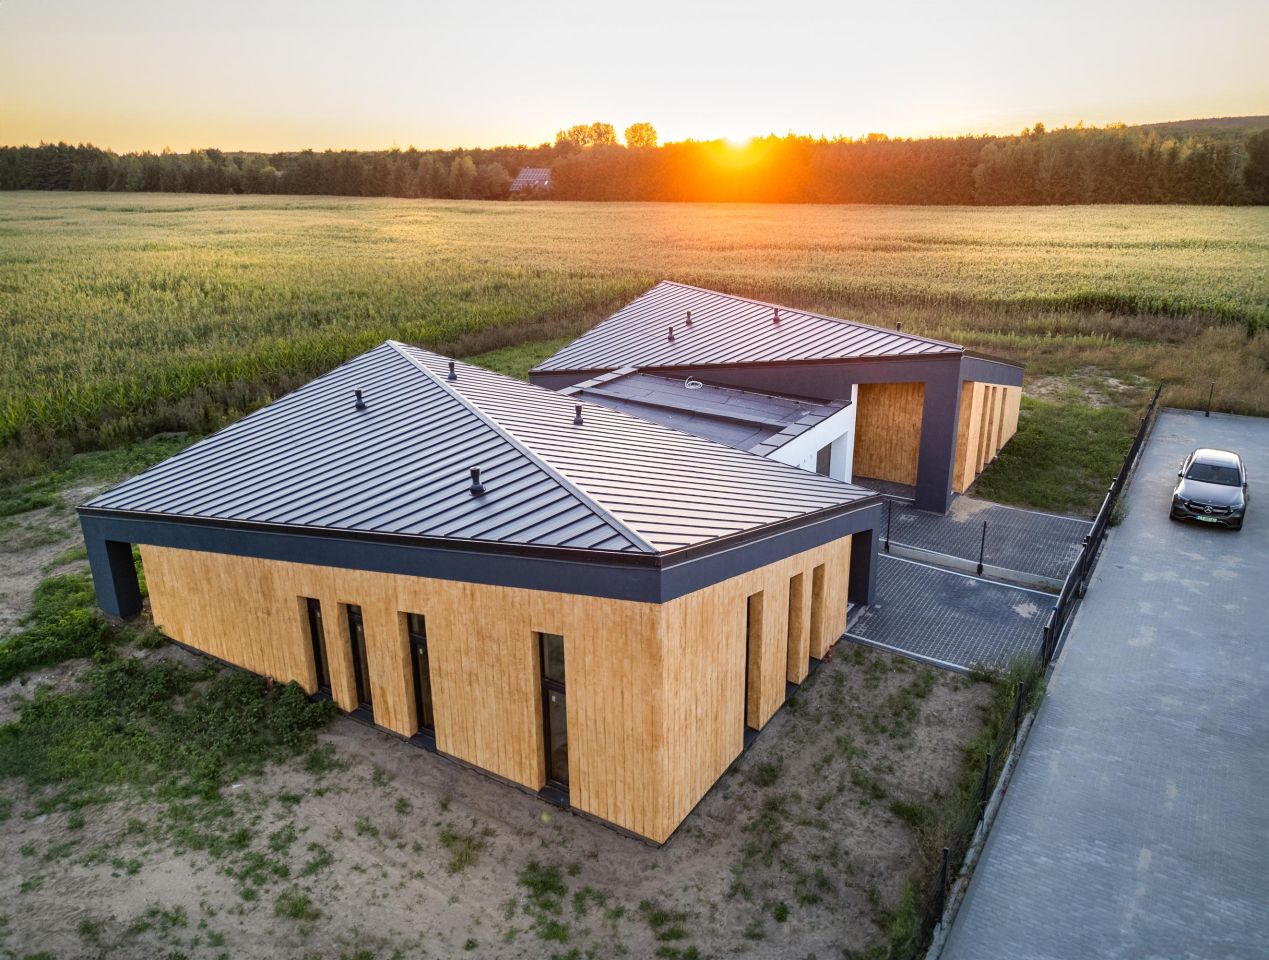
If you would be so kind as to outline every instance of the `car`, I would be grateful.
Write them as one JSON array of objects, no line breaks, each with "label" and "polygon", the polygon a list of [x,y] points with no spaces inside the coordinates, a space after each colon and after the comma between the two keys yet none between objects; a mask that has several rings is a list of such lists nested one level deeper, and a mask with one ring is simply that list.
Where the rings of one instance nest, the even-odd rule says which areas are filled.
[{"label": "car", "polygon": [[1249,497],[1247,472],[1241,457],[1235,452],[1206,448],[1200,448],[1192,452],[1183,462],[1177,474],[1178,481],[1173,491],[1171,518],[1175,520],[1191,520],[1241,530],[1244,521]]}]

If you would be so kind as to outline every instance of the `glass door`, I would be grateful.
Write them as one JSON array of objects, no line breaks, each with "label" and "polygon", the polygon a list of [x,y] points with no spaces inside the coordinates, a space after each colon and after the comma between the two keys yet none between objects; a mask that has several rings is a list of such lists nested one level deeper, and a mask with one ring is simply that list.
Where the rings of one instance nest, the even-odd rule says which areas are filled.
[{"label": "glass door", "polygon": [[372,712],[372,701],[367,651],[362,612],[360,605],[347,605],[347,615],[358,707]]},{"label": "glass door", "polygon": [[418,733],[434,737],[435,733],[435,724],[425,618],[417,614],[407,614],[406,619],[410,648]]},{"label": "glass door", "polygon": [[312,598],[306,598],[307,617],[315,667],[317,692],[329,695],[331,690],[330,675],[325,646],[324,631],[320,602]]},{"label": "glass door", "polygon": [[546,776],[549,785],[567,791],[569,782],[568,767],[567,723],[565,681],[564,641],[562,636],[553,634],[538,634],[541,670]]}]

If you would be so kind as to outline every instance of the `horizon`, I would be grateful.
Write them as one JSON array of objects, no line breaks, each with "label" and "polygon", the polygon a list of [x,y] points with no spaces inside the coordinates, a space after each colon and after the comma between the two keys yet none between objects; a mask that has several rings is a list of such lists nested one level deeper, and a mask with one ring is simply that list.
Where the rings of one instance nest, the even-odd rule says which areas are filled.
[{"label": "horizon", "polygon": [[90,143],[119,153],[216,148],[229,152],[268,153],[312,150],[478,149],[554,142],[555,130],[578,123],[611,122],[619,135],[631,122],[650,121],[664,142],[754,139],[796,131],[808,137],[862,137],[875,131],[899,138],[1013,135],[1039,121],[1051,129],[1258,115],[1269,101],[1269,75],[1257,46],[1269,29],[1269,6],[1241,0],[1193,17],[1187,4],[1129,2],[1108,10],[1085,0],[1058,11],[1020,13],[1006,3],[980,2],[955,10],[932,8],[916,19],[897,10],[846,9],[806,0],[775,12],[758,6],[683,10],[655,2],[638,24],[576,2],[537,20],[525,20],[518,5],[499,0],[488,7],[501,32],[450,10],[424,9],[377,0],[355,10],[330,2],[283,1],[260,9],[244,0],[226,0],[216,23],[251,23],[251,31],[204,25],[200,10],[171,8],[154,0],[123,0],[108,10],[81,0],[50,6],[12,0],[0,5],[0,83],[11,93],[0,105],[0,143]]}]

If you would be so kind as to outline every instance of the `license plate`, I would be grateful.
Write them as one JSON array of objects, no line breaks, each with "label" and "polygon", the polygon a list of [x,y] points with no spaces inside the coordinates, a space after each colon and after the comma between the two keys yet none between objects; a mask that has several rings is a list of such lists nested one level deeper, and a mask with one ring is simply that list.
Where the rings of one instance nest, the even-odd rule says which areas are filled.
[{"label": "license plate", "polygon": [[1218,518],[1210,516],[1202,515],[1197,515],[1196,519],[1203,522],[1219,522]]}]

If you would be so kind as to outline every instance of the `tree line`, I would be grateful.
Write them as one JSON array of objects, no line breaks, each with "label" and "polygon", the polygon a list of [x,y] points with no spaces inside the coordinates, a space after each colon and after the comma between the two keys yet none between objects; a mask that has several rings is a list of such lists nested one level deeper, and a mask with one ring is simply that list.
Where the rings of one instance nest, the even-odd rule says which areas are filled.
[{"label": "tree line", "polygon": [[592,123],[561,129],[554,143],[467,150],[304,151],[263,154],[212,149],[119,154],[90,145],[50,144],[0,147],[0,189],[331,195],[505,200],[514,176],[524,167],[549,167],[553,173],[549,199],[608,201],[637,200],[917,204],[1041,204],[1152,203],[1226,204],[1269,203],[1269,130],[1164,130],[1120,125],[1100,128],[1070,127],[1050,131],[1039,125],[1013,136],[894,139],[875,133],[859,139],[772,135],[740,146],[721,141],[683,141],[659,145],[652,124],[636,123],[626,130],[624,146],[610,124]]}]

